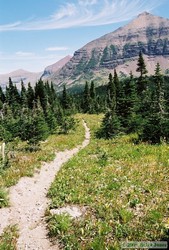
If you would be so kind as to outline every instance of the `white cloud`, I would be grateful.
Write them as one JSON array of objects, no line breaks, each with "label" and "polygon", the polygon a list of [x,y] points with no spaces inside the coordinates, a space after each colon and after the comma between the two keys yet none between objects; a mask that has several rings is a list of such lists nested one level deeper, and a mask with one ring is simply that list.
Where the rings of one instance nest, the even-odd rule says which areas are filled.
[{"label": "white cloud", "polygon": [[80,0],[77,2],[81,5],[85,6],[89,5],[93,5],[99,2],[98,1],[98,0]]},{"label": "white cloud", "polygon": [[54,14],[50,16],[45,19],[33,20],[22,22],[16,22],[12,24],[0,25],[0,31],[22,30],[26,31],[27,30],[46,30],[68,28],[72,27],[89,26],[95,26],[115,23],[128,20],[139,14],[144,11],[150,11],[154,8],[161,4],[164,0],[158,1],[160,0],[148,0],[150,1],[144,0],[76,0],[76,2],[70,2],[62,5]]},{"label": "white cloud", "polygon": [[28,52],[27,52],[20,51],[16,52],[16,55],[21,57],[25,57],[34,56],[34,53]]},{"label": "white cloud", "polygon": [[64,57],[64,55],[51,54],[47,54],[46,56],[46,54],[40,55],[33,53],[26,52],[22,52],[18,51],[18,52],[11,54],[6,54],[4,53],[2,57],[1,55],[1,61],[27,61],[38,60],[36,61],[43,60],[52,60],[59,57],[60,58]]},{"label": "white cloud", "polygon": [[65,51],[69,49],[66,47],[50,47],[45,49],[47,50],[45,51]]}]

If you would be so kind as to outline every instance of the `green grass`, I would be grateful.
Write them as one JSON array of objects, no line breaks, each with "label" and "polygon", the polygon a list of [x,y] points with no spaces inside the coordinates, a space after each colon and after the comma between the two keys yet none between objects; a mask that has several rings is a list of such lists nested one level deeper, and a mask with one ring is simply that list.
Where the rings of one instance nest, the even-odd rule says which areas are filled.
[{"label": "green grass", "polygon": [[[84,128],[80,119],[75,130],[70,132],[69,134],[63,135],[50,135],[46,141],[41,143],[41,150],[36,151],[32,152],[25,150],[27,146],[26,143],[20,142],[15,142],[11,143],[7,146],[9,151],[11,151],[14,156],[9,159],[8,167],[4,169],[0,169],[0,200],[2,196],[4,205],[8,205],[7,199],[4,199],[4,192],[1,191],[5,188],[16,184],[21,177],[26,176],[33,176],[34,172],[36,168],[40,168],[43,162],[48,162],[54,159],[56,151],[62,151],[66,149],[70,149],[77,146],[79,144],[81,144],[84,139]],[[0,202],[0,206],[2,206],[2,202]]]},{"label": "green grass", "polygon": [[[25,150],[27,144],[19,142],[18,143],[14,142],[7,146],[10,151],[14,153],[14,158],[9,159],[9,166],[3,170],[1,168],[0,175],[0,208],[4,207],[9,205],[8,200],[8,193],[5,189],[17,183],[20,178],[24,176],[33,176],[35,169],[40,167],[44,161],[48,162],[54,159],[55,155],[55,152],[73,148],[82,143],[84,139],[84,128],[82,124],[82,120],[79,118],[79,123],[75,130],[70,132],[69,134],[63,135],[53,135],[49,136],[47,140],[41,143],[41,150],[34,152],[30,152]],[[0,237],[0,250],[16,250],[16,243],[18,235],[17,236],[17,231],[15,226],[10,226],[12,227],[8,227]]]},{"label": "green grass", "polygon": [[166,224],[168,220],[169,196],[168,188],[169,178],[169,145],[163,144],[164,145],[133,144],[136,135],[124,136],[111,140],[96,139],[94,135],[101,122],[102,116],[92,115],[82,115],[91,129],[92,138],[90,145],[81,151],[67,163],[60,171],[50,189],[48,195],[51,199],[51,203],[50,208],[56,208],[74,204],[78,206],[86,207],[86,213],[80,220],[71,220],[69,219],[65,230],[58,230],[61,219],[65,221],[65,214],[63,217],[53,216],[48,216],[49,235],[58,237],[65,249],[120,249],[120,243],[123,241],[144,241],[159,240],[167,234]]},{"label": "green grass", "polygon": [[0,250],[14,250],[18,249],[16,247],[17,239],[19,235],[18,234],[18,230],[16,226],[9,226],[11,227],[7,227],[4,231],[4,232],[0,237]]},{"label": "green grass", "polygon": [[5,207],[9,204],[8,197],[8,192],[4,189],[0,188],[0,208]]}]

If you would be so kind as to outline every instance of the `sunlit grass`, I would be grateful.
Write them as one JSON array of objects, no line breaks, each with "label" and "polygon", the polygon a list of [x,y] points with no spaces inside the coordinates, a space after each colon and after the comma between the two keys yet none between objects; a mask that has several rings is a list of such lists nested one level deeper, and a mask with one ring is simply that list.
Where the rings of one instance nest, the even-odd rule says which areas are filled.
[{"label": "sunlit grass", "polygon": [[[91,143],[76,156],[69,161],[60,171],[50,189],[48,195],[51,199],[51,203],[50,208],[56,208],[64,206],[68,204],[75,204],[79,206],[85,206],[87,209],[86,215],[79,220],[72,220],[64,233],[56,232],[56,234],[61,241],[65,245],[65,249],[120,249],[120,242],[129,240],[136,241],[160,240],[167,234],[166,223],[168,220],[169,196],[169,145],[165,144],[161,145],[134,144],[137,135],[125,136],[121,136],[113,140],[100,140],[93,137],[101,122],[102,116],[92,115],[84,115],[83,117],[86,121],[92,132],[92,138]],[[50,217],[49,222],[49,229],[54,219],[57,228],[57,217]]]},{"label": "sunlit grass", "polygon": [[[56,151],[61,151],[75,147],[83,142],[85,133],[84,127],[82,123],[82,119],[78,120],[78,116],[76,117],[78,123],[75,131],[70,131],[70,133],[65,135],[53,135],[49,136],[47,140],[41,143],[41,150],[33,152],[25,151],[26,143],[20,143],[14,149],[14,158],[10,159],[8,168],[1,170],[0,175],[0,208],[4,207],[9,205],[8,200],[8,194],[5,187],[9,187],[17,183],[20,178],[24,176],[32,176],[37,168],[40,168],[43,162],[48,162],[54,159]],[[16,249],[16,244],[18,236],[16,226],[12,226],[5,229],[3,234],[0,237],[0,250],[12,250]],[[11,145],[8,146],[12,147]]]},{"label": "sunlit grass", "polygon": [[48,162],[54,159],[56,151],[62,151],[66,149],[70,149],[77,146],[77,145],[81,144],[84,139],[84,128],[82,122],[82,121],[77,119],[78,123],[76,127],[75,131],[70,131],[70,133],[65,135],[52,135],[48,137],[46,141],[41,143],[40,150],[34,152],[30,152],[25,150],[26,144],[24,143],[19,142],[19,143],[15,149],[14,147],[14,157],[10,159],[9,166],[9,167],[2,171],[1,170],[0,177],[0,188],[7,187],[11,186],[17,183],[20,178],[24,176],[32,176],[34,173],[35,169],[40,167],[41,166],[43,162]]},{"label": "sunlit grass", "polygon": [[4,232],[0,237],[0,249],[3,250],[14,250],[18,249],[16,248],[18,235],[18,230],[16,226],[11,226],[7,227],[4,231]]}]

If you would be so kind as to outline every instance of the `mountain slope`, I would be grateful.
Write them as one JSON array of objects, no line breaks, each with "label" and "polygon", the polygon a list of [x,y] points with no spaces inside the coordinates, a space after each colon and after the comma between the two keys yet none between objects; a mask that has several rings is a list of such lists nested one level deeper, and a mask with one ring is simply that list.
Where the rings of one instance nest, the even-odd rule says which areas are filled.
[{"label": "mountain slope", "polygon": [[150,71],[149,74],[153,72],[156,61],[158,61],[158,57],[160,57],[163,65],[163,70],[169,68],[169,19],[158,17],[146,12],[144,12],[131,22],[123,27],[120,28],[115,31],[105,35],[89,43],[74,53],[74,55],[71,59],[60,71],[53,75],[53,81],[58,84],[77,82],[78,80],[90,77],[90,78],[95,77],[103,76],[105,72],[110,71],[116,67],[121,72],[121,66],[127,62],[128,66],[127,74],[133,67],[132,62],[136,60],[140,51],[141,50],[145,56],[147,62],[152,61],[148,67]]},{"label": "mountain slope", "polygon": [[45,69],[42,75],[42,79],[45,80],[45,79],[50,77],[53,73],[55,73],[65,65],[71,58],[71,56],[69,55],[63,58],[57,62],[45,68]]}]

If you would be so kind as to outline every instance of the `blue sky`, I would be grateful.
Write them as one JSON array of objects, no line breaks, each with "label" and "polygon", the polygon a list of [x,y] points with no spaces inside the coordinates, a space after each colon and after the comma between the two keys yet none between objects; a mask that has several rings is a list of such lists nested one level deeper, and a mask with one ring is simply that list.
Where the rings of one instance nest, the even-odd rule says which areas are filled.
[{"label": "blue sky", "polygon": [[153,14],[164,17],[169,18],[169,0],[81,0],[0,0],[0,74],[10,72],[21,68],[30,71],[35,72],[42,71],[47,66],[54,63],[68,54],[72,55],[74,51],[80,48],[89,42],[105,34],[113,31],[117,28],[124,25],[143,11],[148,11]]}]

